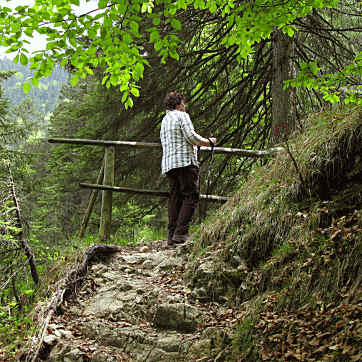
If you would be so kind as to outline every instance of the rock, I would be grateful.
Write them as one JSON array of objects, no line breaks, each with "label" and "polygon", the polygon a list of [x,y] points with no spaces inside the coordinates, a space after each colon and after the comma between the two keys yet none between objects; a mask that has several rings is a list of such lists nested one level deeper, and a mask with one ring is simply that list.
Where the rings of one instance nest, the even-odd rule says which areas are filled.
[{"label": "rock", "polygon": [[149,270],[151,270],[154,266],[154,262],[151,260],[145,260],[142,265],[143,268]]},{"label": "rock", "polygon": [[56,329],[52,332],[54,333],[56,337],[61,337],[61,334],[59,330]]},{"label": "rock", "polygon": [[166,297],[166,303],[172,304],[175,303],[183,303],[184,301],[184,296],[180,295],[170,295]]},{"label": "rock", "polygon": [[93,280],[97,286],[103,285],[101,284],[105,281],[103,280],[105,279],[97,277],[93,279]]},{"label": "rock", "polygon": [[150,251],[149,247],[145,245],[145,246],[140,247],[139,251],[142,253],[145,253]]},{"label": "rock", "polygon": [[93,316],[100,318],[108,319],[114,321],[125,319],[136,323],[138,317],[138,313],[142,313],[142,307],[141,302],[143,302],[138,293],[137,294],[138,285],[134,286],[128,282],[124,284],[123,283],[124,289],[111,287],[110,289],[100,292],[87,301],[82,314],[84,316]]},{"label": "rock", "polygon": [[105,279],[114,280],[116,280],[118,276],[116,272],[112,272],[108,271],[104,273],[102,273],[102,277]]},{"label": "rock", "polygon": [[[200,264],[196,261],[187,265],[187,271],[185,275],[188,285],[193,290],[192,297],[203,301],[216,301],[225,302],[225,297],[230,297],[238,289],[240,284],[245,277],[244,264],[240,269],[232,267],[228,264],[222,262],[216,263],[214,259],[215,255],[210,255],[209,259]],[[241,263],[241,258],[237,260]]]},{"label": "rock", "polygon": [[157,307],[155,315],[153,322],[153,325],[158,328],[174,330],[182,332],[192,332],[196,330],[197,326],[200,322],[200,313],[197,308],[193,307],[193,306],[181,303],[177,303],[173,304],[162,304]]},{"label": "rock", "polygon": [[212,279],[214,274],[215,274],[215,262],[213,261],[207,261],[207,262],[200,264],[200,265],[197,270],[197,274],[199,278],[205,279],[208,280]]},{"label": "rock", "polygon": [[227,330],[215,327],[207,327],[202,334],[201,338],[203,339],[204,338],[209,339],[212,341],[212,345],[217,349],[222,349],[226,343],[230,341],[231,337],[229,335]]},{"label": "rock", "polygon": [[176,334],[172,335],[169,335],[158,339],[157,344],[159,347],[167,352],[177,352],[181,350],[182,349],[180,337]]},{"label": "rock", "polygon": [[65,346],[65,345],[61,343],[57,343],[54,348],[53,347],[47,359],[49,362],[53,362],[62,361],[63,359],[64,353],[69,351],[70,350],[70,346]]},{"label": "rock", "polygon": [[166,352],[163,350],[159,348],[152,347],[148,347],[142,354],[138,352],[137,354],[132,355],[132,361],[143,362],[145,361],[150,362],[167,362],[180,361],[179,353],[175,352]]},{"label": "rock", "polygon": [[139,264],[143,263],[146,259],[147,256],[144,254],[136,254],[132,255],[123,255],[122,257],[125,262],[132,265]]},{"label": "rock", "polygon": [[156,270],[156,271],[161,270],[159,271],[169,270],[182,265],[182,260],[179,258],[175,258],[169,257],[164,259],[157,265]]},{"label": "rock", "polygon": [[220,328],[212,327],[207,327],[203,332],[199,340],[192,344],[189,350],[191,356],[196,355],[200,357],[206,357],[211,358],[209,360],[215,361],[214,357],[217,356],[219,361],[223,361],[222,357],[225,347],[230,341],[230,337],[228,333],[224,329]]},{"label": "rock", "polygon": [[83,358],[84,354],[81,350],[77,348],[73,348],[67,353],[65,355],[63,360],[66,362],[84,361],[85,359]]},{"label": "rock", "polygon": [[82,351],[73,345],[72,345],[65,343],[59,343],[55,345],[55,346],[51,351],[47,361],[52,362],[82,362],[88,360],[87,358]]},{"label": "rock", "polygon": [[85,336],[91,339],[101,340],[103,345],[116,347],[123,349],[127,348],[132,341],[133,344],[138,343],[136,344],[147,342],[152,343],[152,339],[148,338],[145,333],[138,329],[134,326],[126,326],[118,327],[118,329],[116,325],[110,325],[103,322],[99,320],[95,319],[83,323],[79,328]]},{"label": "rock", "polygon": [[58,339],[59,338],[54,335],[50,334],[44,337],[44,342],[47,344],[51,345],[55,343]]},{"label": "rock", "polygon": [[117,361],[117,358],[112,356],[110,356],[106,353],[101,351],[98,352],[93,353],[91,360],[93,362],[113,362]]},{"label": "rock", "polygon": [[208,300],[209,299],[209,295],[207,293],[206,289],[203,287],[199,287],[201,288],[195,288],[192,292],[191,294],[194,299],[204,300]]},{"label": "rock", "polygon": [[194,342],[190,348],[190,351],[189,351],[191,355],[203,356],[207,356],[210,357],[211,345],[211,340],[209,339],[204,339]]},{"label": "rock", "polygon": [[[179,271],[184,262],[181,256],[167,250],[160,250],[159,242],[154,248],[142,245],[137,248],[132,247],[114,255],[106,265],[102,263],[91,267],[89,278],[96,280],[96,287],[88,279],[79,290],[78,305],[69,304],[64,317],[53,320],[46,341],[47,350],[51,349],[48,361],[57,362],[82,362],[88,361],[99,362],[128,361],[167,362],[203,360],[214,360],[216,356],[219,361],[226,360],[222,351],[225,347],[225,342],[229,337],[216,328],[205,328],[200,332],[197,328],[203,320],[203,312],[198,307],[184,303],[192,294],[196,299],[205,300],[213,298],[215,294],[223,291],[230,286],[224,279],[220,280],[225,266],[215,263],[212,254],[200,266],[198,261],[190,263],[190,286],[195,289],[186,288],[180,276]],[[236,277],[238,269],[226,270],[225,279]]]},{"label": "rock", "polygon": [[232,265],[235,267],[242,267],[243,269],[247,268],[245,260],[241,259],[240,256],[236,255],[233,255],[232,258]]},{"label": "rock", "polygon": [[237,268],[237,269],[240,273],[241,272],[247,273],[248,272],[248,268],[246,264],[247,263],[244,263],[240,264]]},{"label": "rock", "polygon": [[178,256],[182,256],[186,255],[190,253],[193,247],[194,242],[190,240],[183,244],[179,246],[176,250],[176,255]]},{"label": "rock", "polygon": [[102,274],[108,270],[107,266],[106,266],[103,264],[93,264],[90,269],[92,273],[97,274]]},{"label": "rock", "polygon": [[71,331],[62,329],[59,329],[59,331],[62,337],[68,338],[68,339],[73,337],[73,335]]}]

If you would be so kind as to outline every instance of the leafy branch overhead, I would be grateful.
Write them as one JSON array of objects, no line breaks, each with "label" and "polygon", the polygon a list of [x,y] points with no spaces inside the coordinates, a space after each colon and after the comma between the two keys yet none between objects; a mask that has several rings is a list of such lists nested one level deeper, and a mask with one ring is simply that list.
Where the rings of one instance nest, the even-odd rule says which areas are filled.
[{"label": "leafy branch overhead", "polygon": [[[293,36],[295,29],[291,24],[297,19],[304,17],[316,8],[333,7],[337,6],[338,0],[283,1],[263,0],[246,1],[220,0],[101,0],[97,2],[88,0],[87,10],[82,9],[81,0],[57,0],[53,1],[35,0],[34,6],[21,5],[14,9],[0,5],[0,45],[6,48],[9,53],[17,52],[14,61],[26,66],[29,62],[34,74],[31,83],[37,87],[40,78],[49,76],[57,62],[63,65],[70,65],[74,69],[72,82],[75,86],[80,78],[84,78],[98,67],[104,71],[103,84],[107,87],[118,87],[122,94],[122,100],[127,108],[133,105],[132,97],[138,97],[140,93],[138,83],[144,75],[145,67],[150,65],[149,58],[151,52],[155,52],[159,57],[161,63],[165,63],[170,57],[178,61],[180,57],[182,33],[187,31],[179,20],[180,15],[186,16],[191,11],[200,11],[216,15],[223,21],[229,30],[222,43],[228,48],[232,48],[240,62],[253,51],[253,45],[269,37],[275,28],[282,28],[289,36]],[[46,47],[30,54],[29,49],[29,38],[46,37]],[[29,80],[24,86],[24,91],[29,91],[31,85]]]}]

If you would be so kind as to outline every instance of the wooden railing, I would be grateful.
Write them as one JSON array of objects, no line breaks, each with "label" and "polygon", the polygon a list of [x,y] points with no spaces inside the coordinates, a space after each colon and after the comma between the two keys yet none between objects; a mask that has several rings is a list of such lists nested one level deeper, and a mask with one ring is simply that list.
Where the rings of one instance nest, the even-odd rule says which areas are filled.
[{"label": "wooden railing", "polygon": [[[115,147],[140,148],[157,148],[161,149],[161,143],[153,143],[122,141],[95,140],[83,139],[55,138],[49,138],[48,143],[83,145],[89,145],[105,147],[105,154],[103,163],[97,179],[96,184],[80,183],[80,187],[85,188],[92,189],[87,210],[83,219],[80,231],[80,237],[84,236],[87,225],[94,206],[98,191],[102,189],[102,197],[101,216],[99,234],[102,241],[110,239],[112,215],[112,192],[121,192],[135,194],[146,194],[154,196],[168,197],[169,193],[165,191],[148,190],[114,186],[115,162]],[[224,154],[258,158],[269,156],[281,150],[281,148],[274,148],[267,150],[250,150],[219,147],[214,147],[213,152],[216,154]],[[230,198],[213,195],[199,195],[202,200],[217,202],[226,202]],[[212,152],[212,147],[200,147],[200,152]]]}]

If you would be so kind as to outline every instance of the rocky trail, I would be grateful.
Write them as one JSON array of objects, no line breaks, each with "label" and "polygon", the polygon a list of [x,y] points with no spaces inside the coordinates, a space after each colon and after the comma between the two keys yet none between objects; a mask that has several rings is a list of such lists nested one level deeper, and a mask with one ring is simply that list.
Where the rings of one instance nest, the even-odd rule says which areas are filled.
[{"label": "rocky trail", "polygon": [[189,245],[185,245],[173,250],[166,250],[163,243],[161,241],[130,247],[124,247],[118,252],[106,257],[99,258],[91,264],[81,286],[74,295],[63,302],[60,313],[53,317],[48,326],[41,358],[50,361],[197,361],[222,360],[230,341],[230,330],[237,318],[234,310],[220,305],[214,302],[200,303],[183,281],[183,277]]}]

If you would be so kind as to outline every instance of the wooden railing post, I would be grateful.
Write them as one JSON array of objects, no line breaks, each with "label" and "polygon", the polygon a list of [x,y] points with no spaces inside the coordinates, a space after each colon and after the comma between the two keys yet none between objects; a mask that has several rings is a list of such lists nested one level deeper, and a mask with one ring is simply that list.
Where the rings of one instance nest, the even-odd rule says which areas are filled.
[{"label": "wooden railing post", "polygon": [[[98,190],[93,189],[89,198],[89,201],[87,209],[83,218],[80,230],[79,237],[82,238],[84,237],[87,226],[96,200],[98,195]],[[97,184],[101,184],[103,177],[104,179],[104,159],[103,161],[97,179]]]},{"label": "wooden railing post", "polygon": [[[111,228],[112,214],[112,191],[104,190],[102,194],[101,219],[99,232],[100,240],[105,241],[110,239]],[[114,186],[114,177],[115,155],[115,146],[105,146],[104,167],[104,172],[103,185]]]}]

